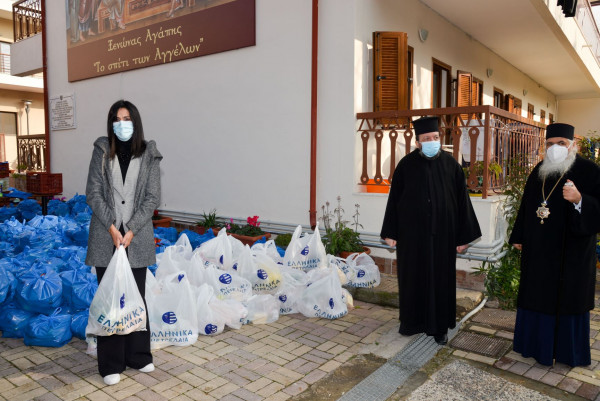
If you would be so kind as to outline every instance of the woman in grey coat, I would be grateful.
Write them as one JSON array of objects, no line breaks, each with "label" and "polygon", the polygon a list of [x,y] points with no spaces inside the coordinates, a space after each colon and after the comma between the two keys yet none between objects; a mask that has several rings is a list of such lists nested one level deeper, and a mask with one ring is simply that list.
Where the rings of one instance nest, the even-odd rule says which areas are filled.
[{"label": "woman in grey coat", "polygon": [[[116,247],[121,245],[125,247],[140,294],[144,297],[147,266],[156,263],[152,217],[160,202],[160,163],[162,156],[158,151],[154,141],[145,142],[141,117],[136,107],[128,101],[120,100],[110,107],[107,122],[107,136],[96,139],[89,169],[86,190],[87,201],[93,212],[90,224],[86,265],[95,266],[100,283]],[[150,349],[150,329],[148,324],[146,331],[138,331],[125,335],[97,336],[99,372],[107,385],[114,385],[120,381],[120,373],[129,367],[145,372],[154,371]]]}]

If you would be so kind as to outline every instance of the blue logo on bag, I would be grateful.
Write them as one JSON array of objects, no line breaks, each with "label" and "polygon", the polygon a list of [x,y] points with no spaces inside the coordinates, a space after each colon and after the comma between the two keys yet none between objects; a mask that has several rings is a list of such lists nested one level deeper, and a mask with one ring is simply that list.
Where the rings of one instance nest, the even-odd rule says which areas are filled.
[{"label": "blue logo on bag", "polygon": [[281,295],[280,294],[279,299],[282,303],[285,303],[287,300],[287,296],[285,295]]},{"label": "blue logo on bag", "polygon": [[163,322],[167,324],[173,324],[177,322],[177,318],[175,313],[171,311],[170,311],[163,314],[162,317]]},{"label": "blue logo on bag", "polygon": [[334,307],[334,302],[333,298],[330,298],[329,303],[330,308],[333,309]]},{"label": "blue logo on bag", "polygon": [[226,273],[224,274],[223,274],[219,277],[219,281],[224,284],[230,284],[232,281],[232,276]]},{"label": "blue logo on bag", "polygon": [[306,255],[309,253],[309,246],[307,245],[301,252],[301,254],[305,256]]},{"label": "blue logo on bag", "polygon": [[223,264],[224,256],[225,255],[221,255],[219,259],[219,261],[221,265]]},{"label": "blue logo on bag", "polygon": [[234,264],[232,267],[233,269],[237,271],[238,267],[238,265],[239,264],[235,263]]},{"label": "blue logo on bag", "polygon": [[365,275],[365,271],[361,269],[360,269],[357,274],[357,277],[360,278],[364,277]]},{"label": "blue logo on bag", "polygon": [[180,274],[178,277],[178,281],[181,282],[181,281],[185,276],[185,274]]},{"label": "blue logo on bag", "polygon": [[120,299],[120,307],[122,310],[125,306],[125,294],[123,294]]},{"label": "blue logo on bag", "polygon": [[216,325],[211,324],[207,324],[204,330],[207,335],[216,333],[218,328]]},{"label": "blue logo on bag", "polygon": [[268,278],[268,275],[266,271],[262,269],[258,269],[257,271],[257,275],[260,279],[265,280]]}]

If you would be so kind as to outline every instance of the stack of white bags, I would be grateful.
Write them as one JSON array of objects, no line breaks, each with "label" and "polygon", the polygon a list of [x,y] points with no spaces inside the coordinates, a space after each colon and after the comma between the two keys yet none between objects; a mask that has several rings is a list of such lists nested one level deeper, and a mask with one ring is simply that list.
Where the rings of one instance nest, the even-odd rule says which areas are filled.
[{"label": "stack of white bags", "polygon": [[221,333],[226,326],[237,330],[244,324],[261,324],[275,322],[280,315],[298,313],[311,317],[334,319],[344,316],[352,305],[352,296],[342,285],[358,287],[374,287],[380,284],[379,269],[367,254],[353,254],[346,260],[326,254],[317,228],[313,234],[301,235],[301,226],[298,226],[282,259],[273,241],[256,244],[251,248],[227,234],[225,228],[219,231],[218,236],[193,250],[187,237],[183,234],[176,243],[157,256],[158,267],[154,277],[149,270],[146,282],[146,299],[151,330],[151,345],[155,349],[171,345],[185,346],[193,344],[200,335],[211,335]]}]

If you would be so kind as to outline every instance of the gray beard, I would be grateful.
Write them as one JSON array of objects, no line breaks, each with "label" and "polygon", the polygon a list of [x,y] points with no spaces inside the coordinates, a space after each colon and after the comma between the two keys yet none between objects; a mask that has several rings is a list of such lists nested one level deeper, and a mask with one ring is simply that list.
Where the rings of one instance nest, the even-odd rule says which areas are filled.
[{"label": "gray beard", "polygon": [[576,149],[574,148],[569,151],[566,159],[562,162],[558,163],[551,163],[546,156],[544,159],[538,171],[538,174],[541,179],[545,179],[554,176],[560,176],[570,169],[575,161],[576,157]]}]

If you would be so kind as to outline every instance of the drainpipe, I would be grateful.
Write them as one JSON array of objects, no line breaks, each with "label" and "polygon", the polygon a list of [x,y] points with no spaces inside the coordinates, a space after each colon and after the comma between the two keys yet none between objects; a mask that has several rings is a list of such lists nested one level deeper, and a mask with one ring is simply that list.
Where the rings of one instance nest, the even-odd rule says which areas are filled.
[{"label": "drainpipe", "polygon": [[311,68],[311,136],[310,167],[310,207],[309,211],[310,219],[310,225],[313,231],[317,223],[316,192],[317,151],[317,79],[318,61],[317,57],[318,53],[318,0],[312,0],[312,45]]},{"label": "drainpipe", "polygon": [[47,31],[46,8],[46,0],[41,0],[42,36],[42,53],[43,75],[44,110],[45,130],[45,138],[46,144],[44,158],[45,160],[46,172],[51,174],[50,153],[50,133],[49,112],[50,114],[49,106],[48,83],[47,58],[47,37],[46,33]]}]

